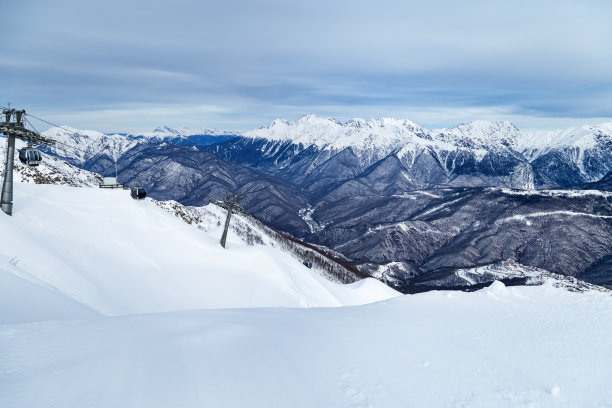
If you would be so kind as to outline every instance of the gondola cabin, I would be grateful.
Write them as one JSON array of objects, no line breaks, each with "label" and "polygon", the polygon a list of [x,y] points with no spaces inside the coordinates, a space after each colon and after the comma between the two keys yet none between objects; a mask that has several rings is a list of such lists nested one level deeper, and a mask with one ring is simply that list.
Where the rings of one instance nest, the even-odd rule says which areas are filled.
[{"label": "gondola cabin", "polygon": [[38,166],[42,160],[42,155],[39,150],[30,147],[19,150],[19,160],[23,163],[29,166]]},{"label": "gondola cabin", "polygon": [[142,187],[135,186],[137,187],[131,187],[131,195],[133,199],[139,199],[137,200],[143,199],[145,198],[147,194],[145,189]]}]

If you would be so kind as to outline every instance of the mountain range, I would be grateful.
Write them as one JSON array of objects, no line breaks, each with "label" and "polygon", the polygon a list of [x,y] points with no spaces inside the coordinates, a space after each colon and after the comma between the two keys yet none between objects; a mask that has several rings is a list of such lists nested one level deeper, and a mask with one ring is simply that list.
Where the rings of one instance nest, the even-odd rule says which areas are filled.
[{"label": "mountain range", "polygon": [[244,208],[270,225],[316,245],[326,246],[346,257],[353,265],[403,291],[417,290],[413,283],[419,281],[419,291],[430,276],[438,282],[445,276],[455,283],[458,270],[512,259],[528,265],[606,285],[612,285],[612,193],[608,193],[612,167],[612,123],[548,132],[522,132],[509,122],[478,121],[446,129],[427,130],[408,120],[390,119],[369,120],[355,119],[345,123],[308,114],[294,122],[276,120],[268,126],[242,133],[174,130],[163,127],[144,135],[105,134],[56,127],[44,134],[62,142],[48,151],[79,167],[105,175],[117,173],[120,181],[128,184],[137,173],[137,182],[146,186],[152,198],[173,199],[187,205],[200,206],[231,191],[244,196]]},{"label": "mountain range", "polygon": [[[339,189],[359,189],[358,193],[384,193],[444,186],[454,187],[499,186],[522,189],[566,187],[599,180],[612,169],[612,123],[568,129],[556,132],[521,132],[509,122],[490,122],[478,121],[448,129],[427,130],[407,120],[385,119],[365,121],[358,118],[343,124],[334,120],[307,115],[292,123],[277,120],[267,127],[243,133],[241,138],[216,146],[215,150],[221,157],[290,179],[308,191],[329,193]],[[388,178],[381,183],[375,183],[380,174]]]},{"label": "mountain range", "polygon": [[[590,185],[577,189],[527,191],[497,187],[449,187],[407,191],[391,197],[346,197],[350,204],[310,207],[298,212],[308,229],[307,238],[335,241],[340,254],[317,244],[306,244],[251,217],[236,213],[232,220],[226,249],[218,245],[226,212],[214,204],[187,206],[175,201],[133,200],[126,190],[96,188],[102,177],[46,153],[41,164],[33,168],[16,161],[13,216],[0,215],[0,226],[6,238],[0,248],[0,407],[76,406],[293,407],[518,406],[604,406],[612,399],[609,338],[612,334],[612,290],[508,260],[472,267],[438,267],[449,261],[465,266],[502,256],[517,257],[533,263],[558,259],[561,264],[582,268],[585,257],[598,258],[609,243],[609,194]],[[126,178],[130,167],[142,171],[139,181],[163,171],[169,187],[206,173],[207,189],[215,185],[215,173],[227,186],[241,188],[253,177],[270,191],[308,193],[276,177],[224,160],[196,147],[151,139],[141,143],[126,136],[126,150],[121,152],[122,139],[117,138],[117,169]],[[424,252],[441,244],[445,250],[432,259],[384,264],[385,251],[391,259],[422,245]],[[375,279],[365,279],[355,266],[407,292],[430,292],[403,296]],[[101,167],[102,152],[92,142],[90,162]],[[369,218],[378,220],[368,231],[359,229]],[[398,273],[408,265],[420,274]],[[359,233],[347,242],[341,233]],[[6,155],[5,143],[0,143],[0,155]],[[609,176],[596,183],[605,188]],[[165,194],[160,183],[154,194]],[[440,289],[465,289],[467,293]]]}]

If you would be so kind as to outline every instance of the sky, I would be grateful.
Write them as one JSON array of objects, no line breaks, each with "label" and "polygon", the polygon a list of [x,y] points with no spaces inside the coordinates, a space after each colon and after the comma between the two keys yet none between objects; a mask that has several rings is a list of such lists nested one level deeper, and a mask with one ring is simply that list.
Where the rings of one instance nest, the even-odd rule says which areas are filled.
[{"label": "sky", "polygon": [[[554,129],[612,121],[612,23],[612,2],[606,0],[554,1],[365,0],[284,0],[162,1],[2,0],[3,20],[0,26],[0,106],[10,103],[52,123],[107,132],[149,131],[158,126],[247,130],[263,126],[277,118],[293,120],[308,113],[339,119],[393,117],[409,119],[427,128],[449,127],[474,120],[509,120],[523,130]],[[49,127],[43,122],[32,122],[41,131]]]}]

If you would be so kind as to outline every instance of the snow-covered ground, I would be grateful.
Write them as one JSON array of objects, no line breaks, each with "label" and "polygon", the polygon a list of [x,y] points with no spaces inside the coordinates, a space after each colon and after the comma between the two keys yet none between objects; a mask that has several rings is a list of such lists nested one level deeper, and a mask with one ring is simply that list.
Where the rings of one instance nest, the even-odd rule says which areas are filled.
[{"label": "snow-covered ground", "polygon": [[[372,278],[346,286],[330,282],[279,249],[268,245],[249,245],[231,234],[226,251],[218,245],[221,226],[213,224],[204,229],[189,225],[151,201],[133,201],[127,191],[16,183],[13,218],[0,213],[0,230],[3,236],[0,247],[0,407],[454,407],[612,407],[612,295],[601,291],[570,292],[545,279],[543,286],[507,288],[499,282],[473,293],[437,291],[403,297]],[[300,308],[304,306],[359,305],[342,307]]]},{"label": "snow-covered ground", "polygon": [[63,297],[62,306],[54,318],[67,318],[66,302],[79,304],[75,317],[81,317],[83,307],[104,315],[165,312],[192,309],[243,307],[294,307],[337,306],[367,303],[400,295],[373,278],[350,285],[337,284],[308,269],[298,260],[279,249],[265,245],[249,246],[233,234],[229,234],[227,250],[218,245],[223,226],[219,223],[204,231],[170,214],[149,200],[134,201],[128,191],[16,183],[14,211],[12,218],[0,213],[0,229],[6,238],[0,246],[0,278],[6,283],[0,286],[0,299],[12,298],[23,289],[31,293],[46,292],[45,296],[19,297],[15,303],[0,310],[0,322],[38,320],[38,313],[49,319],[53,307],[45,301],[53,297],[53,306]]},{"label": "snow-covered ground", "polygon": [[599,293],[573,293],[549,286],[507,288],[499,283],[475,293],[431,292],[358,307],[303,309],[274,308],[195,311],[0,326],[0,406],[7,407],[323,407],[609,407],[612,400],[612,346],[612,296]]}]

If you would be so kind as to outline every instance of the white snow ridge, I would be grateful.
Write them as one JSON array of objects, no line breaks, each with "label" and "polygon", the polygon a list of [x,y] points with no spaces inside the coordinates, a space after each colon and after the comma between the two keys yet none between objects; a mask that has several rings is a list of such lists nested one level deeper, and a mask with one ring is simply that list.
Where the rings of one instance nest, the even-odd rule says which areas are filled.
[{"label": "white snow ridge", "polygon": [[[295,307],[336,306],[366,303],[395,296],[396,292],[372,278],[364,285],[339,285],[311,272],[297,260],[271,246],[250,246],[231,235],[226,251],[218,244],[223,225],[216,225],[206,233],[167,213],[149,200],[134,202],[127,191],[17,184],[14,217],[0,217],[0,228],[13,238],[0,249],[4,273],[38,285],[104,315],[119,315],[197,309],[248,307]],[[14,307],[11,314],[0,315],[0,321],[14,321],[20,311]],[[49,315],[51,307],[40,303],[38,309]],[[10,287],[3,287],[0,291],[10,291]],[[37,320],[33,314],[28,320]],[[22,313],[35,312],[28,309]]]},{"label": "white snow ridge", "polygon": [[219,246],[222,214],[215,206],[199,210],[199,225],[189,225],[150,200],[133,201],[127,191],[16,182],[14,216],[0,216],[0,407],[439,407],[607,407],[612,399],[612,295],[602,291],[569,292],[546,280],[542,286],[506,287],[500,282],[475,293],[438,291],[403,296],[370,278],[346,286],[331,281],[264,239],[252,246],[231,232],[226,250]]}]

